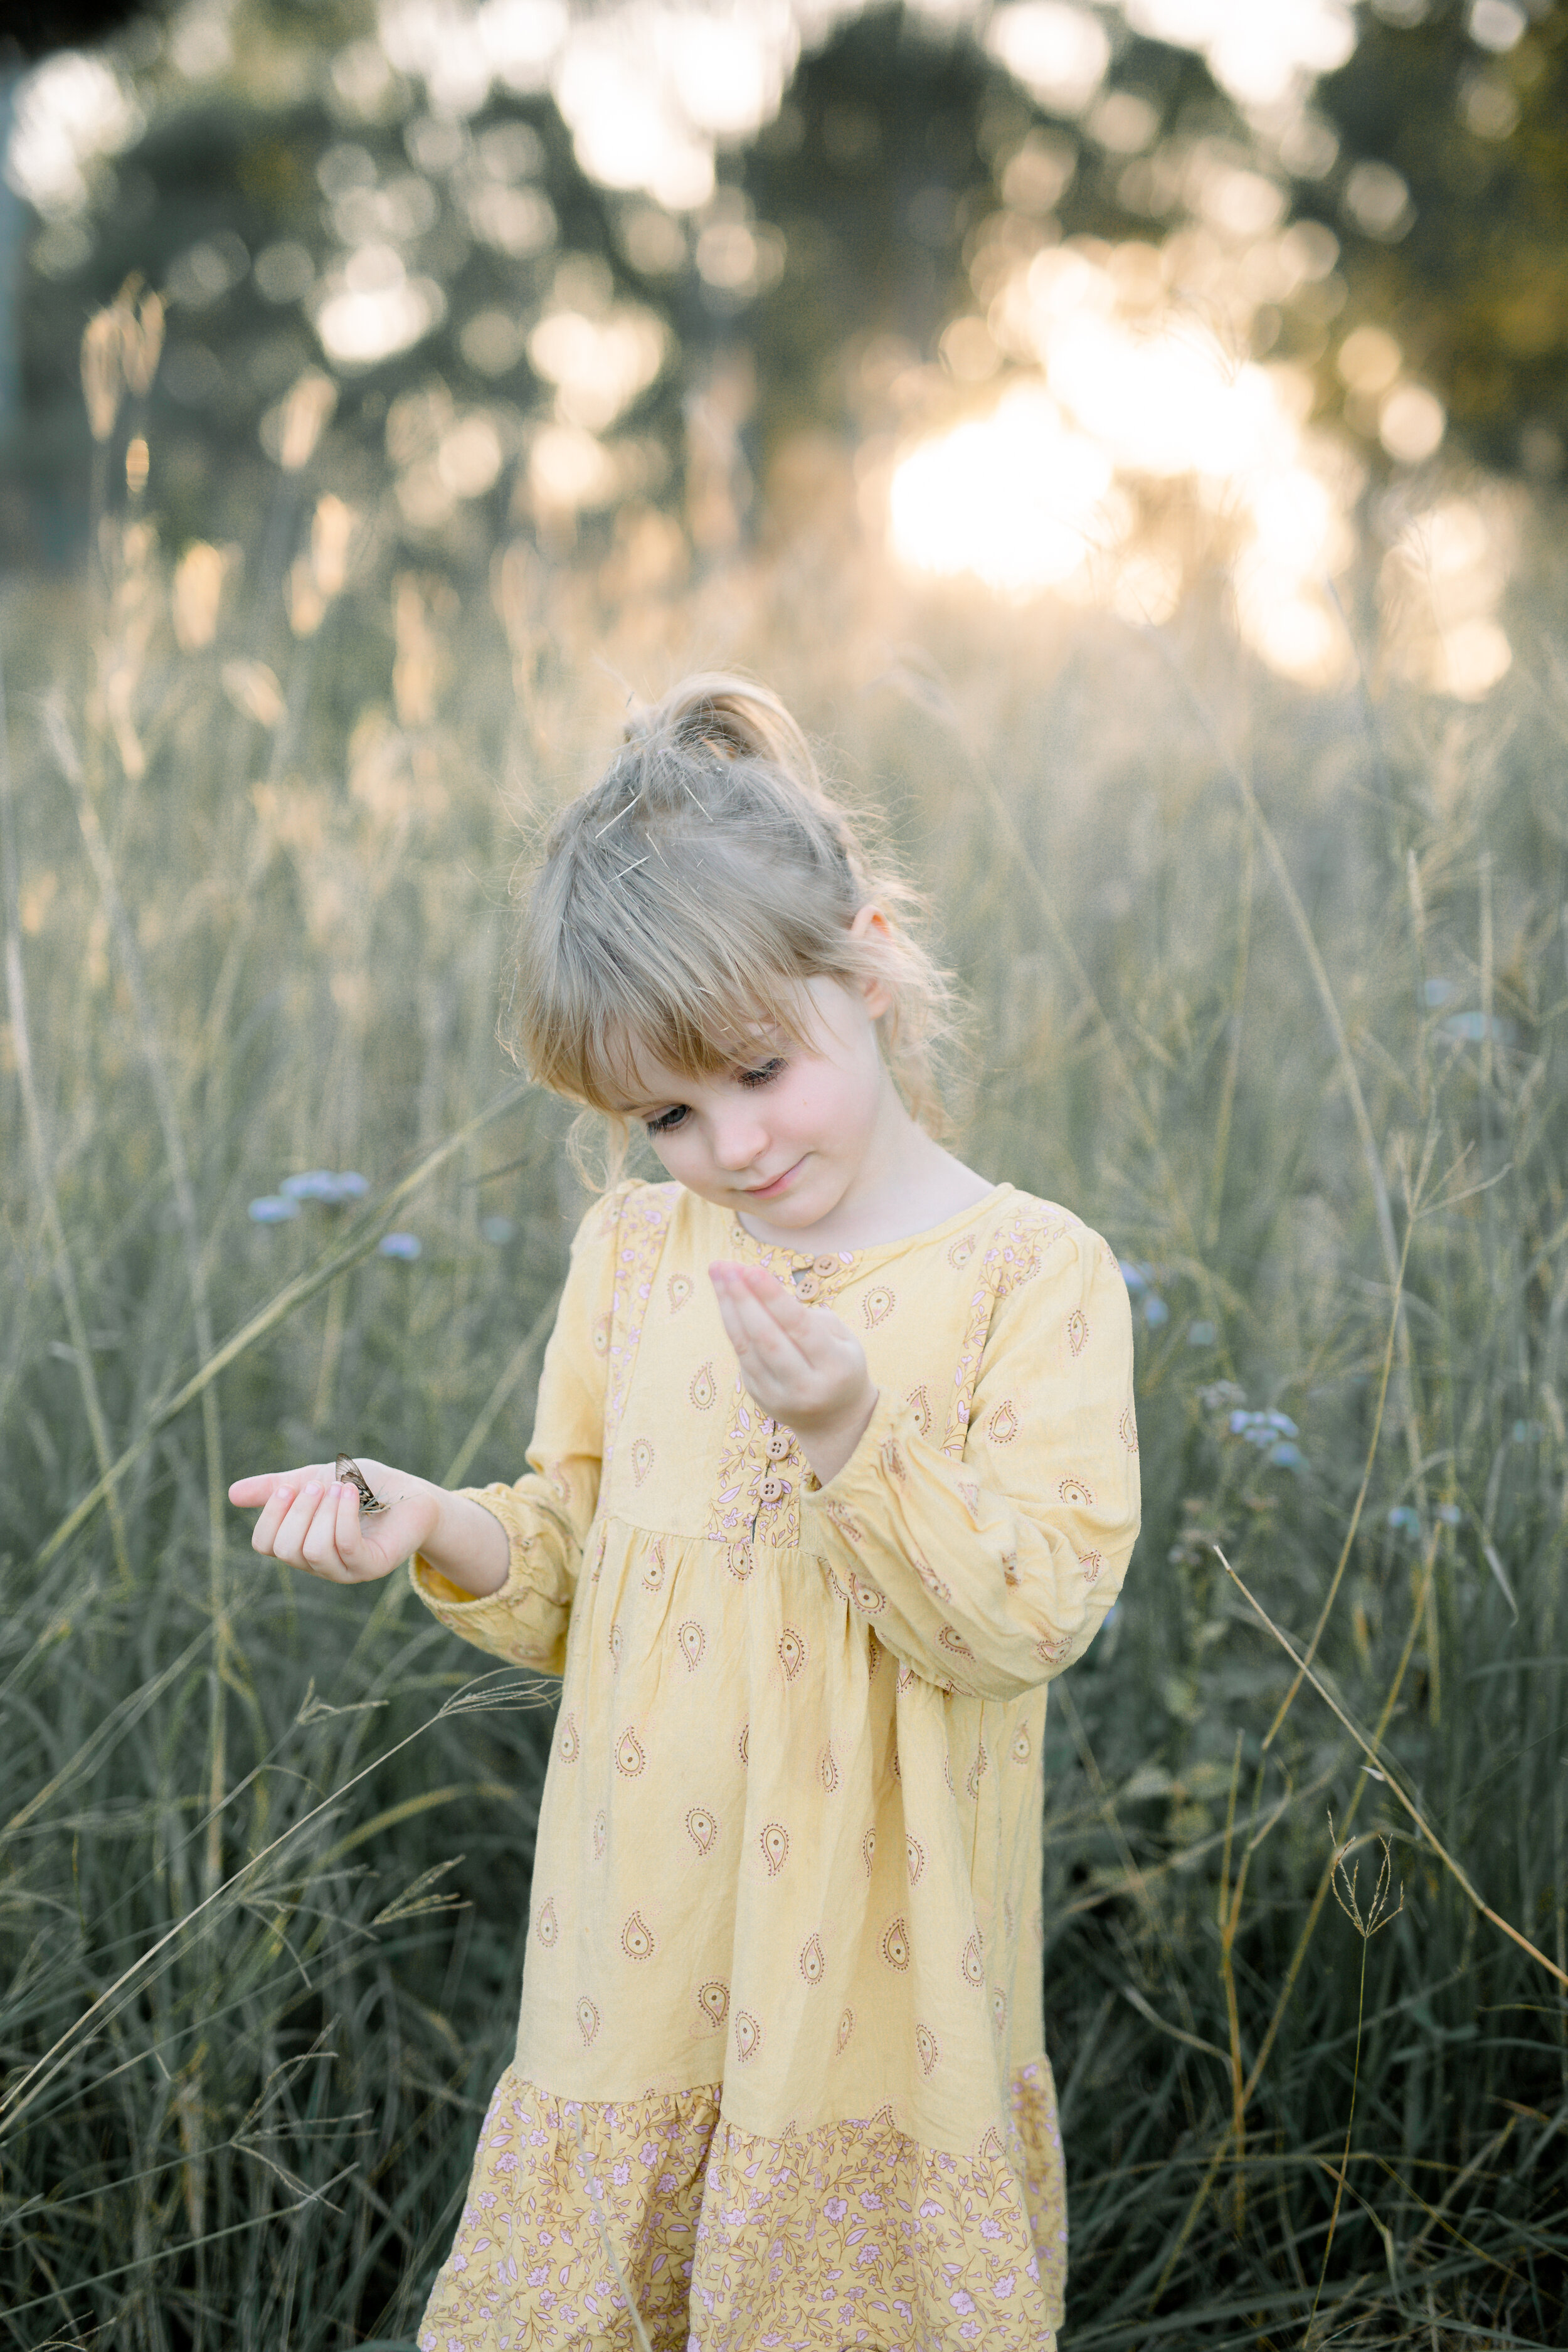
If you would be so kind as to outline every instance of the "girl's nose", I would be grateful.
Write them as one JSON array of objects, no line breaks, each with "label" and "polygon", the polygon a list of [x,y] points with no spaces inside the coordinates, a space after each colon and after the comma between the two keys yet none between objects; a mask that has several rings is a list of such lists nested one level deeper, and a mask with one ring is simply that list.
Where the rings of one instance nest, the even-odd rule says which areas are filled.
[{"label": "girl's nose", "polygon": [[754,1162],[766,1148],[765,1129],[748,1107],[740,1106],[718,1117],[713,1127],[713,1152],[717,1164],[727,1171],[739,1171]]}]

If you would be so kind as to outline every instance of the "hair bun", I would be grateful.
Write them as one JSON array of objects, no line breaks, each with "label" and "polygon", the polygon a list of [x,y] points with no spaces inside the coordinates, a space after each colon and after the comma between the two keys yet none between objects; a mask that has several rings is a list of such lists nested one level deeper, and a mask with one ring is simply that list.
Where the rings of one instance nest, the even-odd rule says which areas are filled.
[{"label": "hair bun", "polygon": [[626,724],[624,740],[639,747],[662,742],[688,747],[707,746],[731,759],[756,759],[766,762],[814,794],[821,793],[820,778],[805,737],[778,696],[768,688],[734,673],[697,673],[679,682],[657,702],[640,709]]}]

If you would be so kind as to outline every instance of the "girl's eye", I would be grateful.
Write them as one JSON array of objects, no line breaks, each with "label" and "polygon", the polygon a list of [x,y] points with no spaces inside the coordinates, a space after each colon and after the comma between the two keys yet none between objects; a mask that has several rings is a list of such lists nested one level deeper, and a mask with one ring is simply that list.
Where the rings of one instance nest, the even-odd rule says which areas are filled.
[{"label": "girl's eye", "polygon": [[773,1081],[784,1073],[787,1066],[784,1057],[775,1056],[763,1065],[742,1074],[740,1082],[745,1087],[753,1087],[763,1086]]},{"label": "girl's eye", "polygon": [[674,1131],[689,1116],[685,1106],[675,1106],[645,1123],[647,1131],[651,1137]]}]

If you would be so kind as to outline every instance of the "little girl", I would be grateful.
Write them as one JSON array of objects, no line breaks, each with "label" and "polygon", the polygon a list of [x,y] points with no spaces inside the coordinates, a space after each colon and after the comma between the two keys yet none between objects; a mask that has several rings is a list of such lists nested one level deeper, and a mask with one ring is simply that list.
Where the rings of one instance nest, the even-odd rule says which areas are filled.
[{"label": "little girl", "polygon": [[540,1818],[518,2044],[484,2120],[464,2216],[419,2329],[421,2352],[635,2346],[623,2282],[658,2352],[1041,2350],[1060,2323],[1067,2256],[1063,2165],[1042,2025],[1041,1768],[1047,1683],[1084,1651],[1119,1590],[1139,1520],[1129,1304],[1111,1251],[1071,1214],[960,1164],[930,1132],[929,1050],[944,982],[900,917],[910,893],[872,872],[783,705],[755,685],[694,678],[637,722],[605,777],[556,821],[522,920],[519,1045],[535,1077],[626,1131],[640,1124],[671,1181],[617,1185],[582,1223],[541,1381],[530,1475],[457,1495],[379,1462],[362,1465],[386,1509],[362,1518],[358,1493],[322,1466],[240,1481],[232,1499],[261,1509],[254,1548],[339,1582],[382,1577],[410,1556],[418,1595],[451,1631],[500,1658],[563,1678]]}]

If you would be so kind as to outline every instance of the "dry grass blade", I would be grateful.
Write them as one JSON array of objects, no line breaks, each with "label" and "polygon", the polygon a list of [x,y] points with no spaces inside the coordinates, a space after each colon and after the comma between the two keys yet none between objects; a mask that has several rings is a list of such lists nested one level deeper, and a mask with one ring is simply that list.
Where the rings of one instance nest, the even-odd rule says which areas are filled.
[{"label": "dry grass blade", "polygon": [[137,1436],[53,1532],[37,1555],[36,1566],[47,1566],[140,1457],[155,1435],[205,1391],[216,1378],[337,1276],[372,1254],[399,1207],[416,1193],[433,1174],[486,1128],[516,1106],[529,1089],[514,1085],[423,1158],[414,1170],[368,1207],[356,1227],[353,1239],[283,1288],[237,1331],[216,1349],[208,1362],[164,1402],[152,1410]]},{"label": "dry grass blade", "polygon": [[1261,1622],[1296,1664],[1299,1670],[1365,1755],[1379,1776],[1477,1910],[1568,1990],[1568,1972],[1556,1965],[1517,1928],[1485,1902],[1465,1871],[1438,1837],[1414,1800],[1402,1788],[1389,1758],[1356,1726],[1216,1547],[1222,1565]]}]

